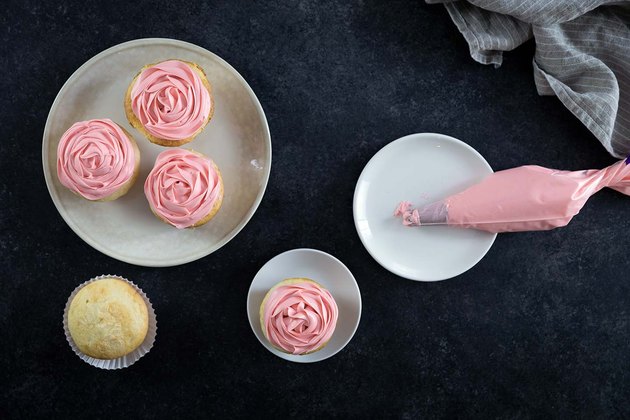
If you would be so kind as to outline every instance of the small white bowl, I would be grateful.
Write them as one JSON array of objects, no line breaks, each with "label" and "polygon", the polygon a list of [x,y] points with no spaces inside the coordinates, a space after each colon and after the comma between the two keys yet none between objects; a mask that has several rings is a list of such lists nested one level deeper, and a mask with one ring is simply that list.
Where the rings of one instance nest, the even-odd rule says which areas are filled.
[{"label": "small white bowl", "polygon": [[[359,287],[353,275],[343,263],[328,253],[313,249],[302,248],[290,250],[278,255],[267,262],[258,272],[253,280],[248,293],[247,302],[247,309],[250,325],[254,333],[264,347],[276,356],[292,362],[307,363],[321,361],[333,356],[345,347],[352,338],[358,326],[361,317],[362,305]],[[305,355],[293,355],[281,352],[272,346],[265,337],[261,328],[259,314],[260,306],[267,292],[282,279],[304,277],[314,280],[330,291],[338,306],[339,314],[335,332],[326,346],[317,352]]]}]

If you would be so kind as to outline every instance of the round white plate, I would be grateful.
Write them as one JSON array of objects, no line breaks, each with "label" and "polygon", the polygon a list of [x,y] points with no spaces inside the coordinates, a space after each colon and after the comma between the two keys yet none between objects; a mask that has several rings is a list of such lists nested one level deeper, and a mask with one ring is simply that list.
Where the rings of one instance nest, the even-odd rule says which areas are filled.
[{"label": "round white plate", "polygon": [[355,191],[353,205],[354,220],[360,239],[373,258],[385,268],[393,273],[412,280],[433,281],[447,279],[463,273],[475,265],[488,252],[497,235],[469,229],[462,229],[444,226],[433,226],[409,228],[402,225],[400,218],[393,217],[393,212],[400,201],[407,200],[416,205],[426,204],[443,199],[476,183],[494,171],[479,153],[468,145],[452,137],[431,133],[422,133],[407,136],[392,142],[381,149],[367,164],[360,176]]},{"label": "round white plate", "polygon": [[[140,39],[117,45],[100,53],[81,66],[62,87],[51,108],[44,131],[42,152],[44,175],[52,200],[66,223],[87,243],[105,254],[122,261],[144,266],[172,266],[196,260],[215,251],[232,239],[249,221],[262,199],[269,177],[271,162],[271,141],[268,125],[261,105],[249,86],[236,70],[218,56],[200,47],[181,41],[166,39]],[[204,69],[212,86],[216,109],[212,120],[197,138],[183,147],[200,151],[214,160],[222,172],[225,191],[224,201],[218,214],[207,224],[195,229],[179,230],[160,221],[151,213],[143,191],[144,180],[153,166],[156,156],[167,148],[150,143],[144,136],[129,125],[124,113],[123,100],[128,85],[143,65],[171,58],[176,58],[197,63]],[[56,149],[61,135],[75,122],[95,118],[110,118],[128,130],[135,138],[141,151],[140,176],[128,194],[112,202],[90,202],[73,194],[59,183],[56,171]]]},{"label": "round white plate", "polygon": [[[360,320],[362,308],[362,303],[359,288],[351,272],[341,261],[329,254],[319,250],[303,248],[291,250],[278,255],[267,262],[254,277],[248,293],[247,302],[248,317],[252,330],[263,346],[276,356],[293,362],[308,363],[320,361],[333,356],[345,347],[354,335]],[[287,278],[304,277],[314,280],[330,291],[338,306],[339,312],[337,324],[332,337],[324,348],[314,353],[305,355],[293,355],[281,352],[273,347],[266,339],[261,329],[259,312],[261,304],[267,292],[277,283]]]}]

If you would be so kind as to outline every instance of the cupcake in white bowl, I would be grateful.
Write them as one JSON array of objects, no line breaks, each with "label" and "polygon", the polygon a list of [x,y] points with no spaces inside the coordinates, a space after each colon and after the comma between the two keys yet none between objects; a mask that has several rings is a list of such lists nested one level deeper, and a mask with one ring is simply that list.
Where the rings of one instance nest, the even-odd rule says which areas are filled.
[{"label": "cupcake in white bowl", "polygon": [[332,337],[335,330],[338,318],[338,309],[337,304],[331,293],[317,282],[307,278],[289,278],[280,282],[270,289],[264,298],[259,313],[262,331],[269,343],[282,352],[295,355],[304,355],[316,352],[324,348]]}]

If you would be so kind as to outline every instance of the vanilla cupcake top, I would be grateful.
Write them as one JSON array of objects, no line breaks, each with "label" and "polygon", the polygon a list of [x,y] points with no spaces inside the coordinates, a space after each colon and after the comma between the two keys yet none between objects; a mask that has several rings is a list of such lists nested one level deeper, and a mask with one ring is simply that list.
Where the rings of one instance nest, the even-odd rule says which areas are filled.
[{"label": "vanilla cupcake top", "polygon": [[153,212],[158,216],[177,228],[181,229],[192,226],[208,215],[219,197],[221,189],[219,174],[212,160],[209,158],[187,150],[178,148],[164,151],[158,155],[154,167],[149,174],[145,182],[144,189],[146,197]]},{"label": "vanilla cupcake top", "polygon": [[72,339],[81,352],[98,359],[114,359],[125,355],[131,352],[141,345],[147,335],[148,327],[148,309],[142,297],[131,285],[124,281],[116,278],[105,278],[90,283],[81,288],[71,301],[68,312],[68,328]]},{"label": "vanilla cupcake top", "polygon": [[131,179],[134,173],[136,160],[135,151],[131,141],[119,125],[108,119],[94,119],[75,123],[64,133],[59,142],[57,150],[57,171],[60,182],[66,187],[85,198],[89,200],[98,200],[111,195],[124,184]]},{"label": "vanilla cupcake top", "polygon": [[210,114],[213,105],[211,96],[198,74],[187,63],[177,60],[167,60],[144,69],[137,78],[131,91],[131,108],[146,130],[153,136],[168,140],[182,140],[193,136],[199,129],[203,127]]},{"label": "vanilla cupcake top", "polygon": [[263,303],[261,322],[265,335],[272,345],[289,353],[297,355],[312,352],[319,349],[329,341],[335,329],[338,316],[338,310],[337,305],[330,292],[311,280],[307,279],[288,279],[271,288]]}]

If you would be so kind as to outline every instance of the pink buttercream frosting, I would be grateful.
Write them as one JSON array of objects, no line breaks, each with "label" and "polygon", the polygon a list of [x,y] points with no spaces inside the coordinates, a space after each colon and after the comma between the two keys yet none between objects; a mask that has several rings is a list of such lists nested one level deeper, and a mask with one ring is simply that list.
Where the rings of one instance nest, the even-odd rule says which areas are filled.
[{"label": "pink buttercream frosting", "polygon": [[420,225],[420,216],[418,210],[412,208],[412,204],[408,201],[403,201],[399,203],[394,212],[394,217],[402,217],[404,226],[415,226]]},{"label": "pink buttercream frosting", "polygon": [[271,344],[288,352],[296,355],[311,352],[321,347],[329,341],[335,329],[338,316],[338,310],[335,300],[329,292],[314,283],[305,281],[301,283],[281,285],[272,290],[266,301],[263,314],[263,324],[266,335]]},{"label": "pink buttercream frosting", "polygon": [[192,226],[208,215],[219,196],[221,191],[220,177],[211,159],[183,149],[171,149],[159,154],[154,165],[145,182],[144,191],[151,208],[157,215],[172,225],[180,229]]},{"label": "pink buttercream frosting", "polygon": [[66,187],[89,200],[99,200],[111,195],[134,175],[136,157],[134,148],[131,141],[120,127],[110,119],[94,119],[75,123],[62,136],[57,147],[57,171],[60,182]]},{"label": "pink buttercream frosting", "polygon": [[198,74],[186,63],[176,60],[168,60],[152,66],[144,70],[138,77],[131,91],[131,106],[134,113],[148,132],[158,138],[169,140],[181,140],[193,136],[206,122],[213,106],[211,95]]}]

